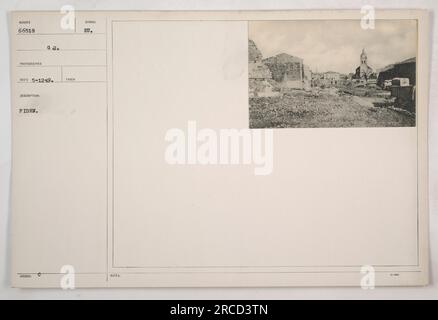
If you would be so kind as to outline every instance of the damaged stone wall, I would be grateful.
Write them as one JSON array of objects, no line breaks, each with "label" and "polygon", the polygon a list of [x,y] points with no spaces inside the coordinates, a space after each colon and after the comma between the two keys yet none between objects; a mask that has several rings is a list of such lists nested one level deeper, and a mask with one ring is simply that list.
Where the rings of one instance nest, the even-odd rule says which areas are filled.
[{"label": "damaged stone wall", "polygon": [[249,81],[249,97],[269,97],[279,95],[279,91],[274,87],[272,79],[272,75],[268,67],[264,64],[262,55],[260,51],[252,40],[249,40],[248,47],[248,57],[249,63],[248,67]]},{"label": "damaged stone wall", "polygon": [[273,96],[281,92],[285,92],[289,89],[298,89],[311,90],[312,82],[312,74],[310,68],[303,63],[303,59],[284,53],[264,59],[260,51],[252,40],[249,40],[248,48],[249,72],[250,97]]},{"label": "damaged stone wall", "polygon": [[268,67],[272,75],[272,78],[279,83],[282,87],[287,88],[303,89],[303,77],[304,73],[303,68],[303,60],[297,57],[296,57],[284,53],[262,60]]},{"label": "damaged stone wall", "polygon": [[311,90],[312,74],[310,69],[307,65],[303,65],[303,88],[308,91],[309,90]]}]

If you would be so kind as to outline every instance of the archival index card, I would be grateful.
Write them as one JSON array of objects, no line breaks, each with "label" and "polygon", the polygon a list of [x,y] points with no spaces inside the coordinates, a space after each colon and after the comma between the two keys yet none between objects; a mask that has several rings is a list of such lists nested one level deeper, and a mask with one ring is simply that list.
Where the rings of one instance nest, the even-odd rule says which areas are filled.
[{"label": "archival index card", "polygon": [[360,11],[213,12],[11,12],[11,67],[13,137],[12,208],[12,285],[18,287],[337,286],[386,286],[427,285],[428,277],[427,138],[428,56],[428,16],[426,11],[378,11],[372,25],[365,25]]}]

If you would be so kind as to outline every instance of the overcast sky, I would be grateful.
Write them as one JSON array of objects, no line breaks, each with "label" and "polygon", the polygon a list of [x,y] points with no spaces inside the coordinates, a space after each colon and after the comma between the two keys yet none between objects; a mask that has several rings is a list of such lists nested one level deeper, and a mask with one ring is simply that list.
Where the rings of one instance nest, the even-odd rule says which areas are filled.
[{"label": "overcast sky", "polygon": [[347,74],[354,71],[360,62],[360,53],[364,47],[368,57],[368,64],[375,70],[392,63],[416,56],[417,31],[416,20],[376,20],[375,29],[362,30],[359,20],[344,20],[340,21],[259,21],[249,22],[249,38],[253,40],[265,58],[284,52],[304,59],[304,63],[308,65],[313,72],[335,71]]}]

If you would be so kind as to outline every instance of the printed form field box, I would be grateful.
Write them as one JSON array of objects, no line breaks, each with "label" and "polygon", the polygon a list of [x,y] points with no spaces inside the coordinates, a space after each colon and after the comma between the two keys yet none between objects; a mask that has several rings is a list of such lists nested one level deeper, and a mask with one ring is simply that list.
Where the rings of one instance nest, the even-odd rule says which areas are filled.
[{"label": "printed form field box", "polygon": [[61,67],[28,67],[24,66],[22,67],[17,67],[16,74],[15,72],[16,78],[16,83],[50,83],[63,81],[61,79]]},{"label": "printed form field box", "polygon": [[62,74],[63,76],[62,81],[67,82],[106,82],[106,66],[82,66],[80,67],[62,67]]},{"label": "printed form field box", "polygon": [[41,35],[23,36],[17,37],[17,51],[45,51],[49,52],[58,49],[58,51],[106,51],[106,36],[102,34],[95,34],[92,36],[81,34],[67,34],[65,35]]},{"label": "printed form field box", "polygon": [[78,65],[97,66],[102,66],[106,65],[106,51],[73,51],[51,52],[39,52],[23,51],[19,51],[16,53],[18,64],[21,65],[27,65],[50,66],[54,65],[61,66],[74,66]]},{"label": "printed form field box", "polygon": [[28,13],[24,13],[21,17],[13,21],[13,26],[16,28],[15,33],[20,36],[47,34],[53,35],[66,34],[104,34],[106,31],[106,21],[104,15],[101,13],[91,13],[84,16],[80,14],[76,15],[74,11],[68,11],[64,12],[49,12],[42,16]]}]

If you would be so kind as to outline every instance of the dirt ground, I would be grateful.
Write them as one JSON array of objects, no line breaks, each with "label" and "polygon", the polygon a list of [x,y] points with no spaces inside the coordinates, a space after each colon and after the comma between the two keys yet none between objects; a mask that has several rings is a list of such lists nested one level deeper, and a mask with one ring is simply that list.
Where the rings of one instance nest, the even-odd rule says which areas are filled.
[{"label": "dirt ground", "polygon": [[249,104],[250,128],[297,128],[328,127],[402,127],[415,126],[415,116],[411,114],[384,107],[375,107],[369,99],[357,96],[345,94],[340,94],[335,90],[330,90],[312,91],[308,92],[300,90],[293,90],[286,93],[281,97],[250,98]]}]

